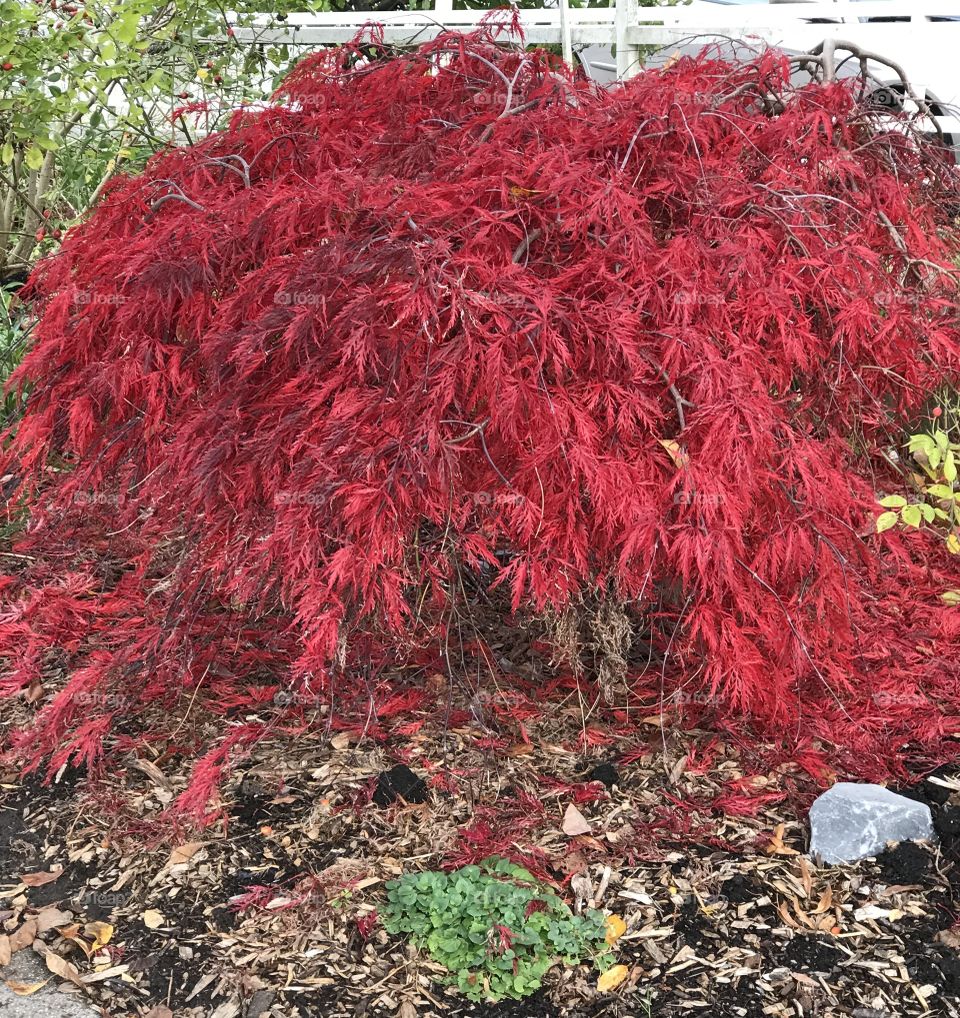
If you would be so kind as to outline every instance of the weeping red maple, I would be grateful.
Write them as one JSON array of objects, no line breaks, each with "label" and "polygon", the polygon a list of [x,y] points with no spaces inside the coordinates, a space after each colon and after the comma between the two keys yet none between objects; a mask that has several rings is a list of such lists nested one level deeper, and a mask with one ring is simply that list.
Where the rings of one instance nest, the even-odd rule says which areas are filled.
[{"label": "weeping red maple", "polygon": [[[4,586],[2,693],[15,697],[51,674],[68,678],[13,743],[28,764],[87,760],[136,742],[135,717],[198,692],[223,708],[266,701],[278,686],[328,691],[332,717],[351,711],[350,684],[381,694],[386,665],[411,657],[435,669],[469,610],[464,584],[509,588],[515,612],[560,611],[591,591],[624,606],[653,649],[658,683],[719,699],[727,713],[791,744],[821,739],[876,774],[890,753],[946,754],[960,714],[960,611],[939,600],[957,572],[941,541],[924,534],[874,533],[877,494],[904,488],[891,455],[935,388],[957,374],[960,301],[950,259],[957,240],[946,210],[958,204],[952,169],[903,131],[885,131],[848,84],[793,86],[787,59],[771,50],[747,65],[687,58],[606,91],[566,73],[550,55],[505,48],[485,29],[471,36],[445,35],[404,57],[350,66],[343,49],[310,56],[284,82],[271,109],[236,113],[229,129],[154,158],[141,176],[113,180],[92,214],[36,272],[29,291],[38,317],[33,346],[16,377],[32,391],[6,455],[31,518]],[[231,749],[261,729],[236,726],[206,760],[190,805],[200,804]],[[381,696],[378,724],[428,693],[395,686]]]}]

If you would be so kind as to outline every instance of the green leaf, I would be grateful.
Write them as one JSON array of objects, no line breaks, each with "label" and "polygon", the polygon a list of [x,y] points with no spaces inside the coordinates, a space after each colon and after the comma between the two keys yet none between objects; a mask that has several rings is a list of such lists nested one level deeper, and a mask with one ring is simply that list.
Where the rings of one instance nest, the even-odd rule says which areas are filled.
[{"label": "green leaf", "polygon": [[905,525],[918,529],[922,521],[922,512],[919,505],[913,504],[905,507],[901,510],[901,518]]},{"label": "green leaf", "polygon": [[925,488],[926,493],[938,499],[950,499],[955,497],[954,489],[942,484],[932,484]]},{"label": "green leaf", "polygon": [[898,509],[903,507],[907,504],[907,500],[903,496],[897,495],[889,495],[879,500],[879,504],[885,508],[894,509]]},{"label": "green leaf", "polygon": [[943,475],[948,482],[955,482],[957,478],[957,469],[953,449],[947,451],[944,459],[943,468]]},{"label": "green leaf", "polygon": [[877,533],[882,533],[896,525],[899,519],[898,513],[892,511],[883,513],[877,518],[876,525],[876,529]]},{"label": "green leaf", "polygon": [[43,151],[37,144],[33,144],[27,148],[24,154],[24,163],[29,170],[39,170],[43,163],[44,159]]}]

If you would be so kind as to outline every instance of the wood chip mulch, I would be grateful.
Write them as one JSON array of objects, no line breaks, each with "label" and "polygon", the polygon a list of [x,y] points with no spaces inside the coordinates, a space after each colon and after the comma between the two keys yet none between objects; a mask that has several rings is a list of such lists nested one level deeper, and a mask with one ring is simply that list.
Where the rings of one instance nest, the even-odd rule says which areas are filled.
[{"label": "wood chip mulch", "polygon": [[[938,845],[904,844],[856,867],[818,867],[805,856],[804,797],[816,791],[799,768],[783,764],[762,773],[713,732],[671,729],[659,717],[632,724],[633,739],[609,744],[602,713],[563,700],[509,733],[490,719],[453,728],[442,715],[418,718],[402,741],[372,741],[317,725],[304,733],[262,741],[237,767],[222,789],[223,821],[200,830],[169,826],[166,810],[188,779],[187,765],[135,756],[96,781],[69,772],[48,787],[7,774],[0,798],[0,966],[16,951],[36,950],[66,991],[84,995],[104,1014],[186,1018],[475,1015],[750,1018],[960,1016],[960,784],[947,772],[910,790],[932,804],[941,836]],[[628,929],[615,946],[630,975],[614,992],[598,994],[595,971],[554,968],[542,990],[526,1001],[473,1005],[444,988],[442,971],[377,924],[386,881],[405,871],[463,863],[495,852],[515,854],[552,878],[572,903],[579,898],[622,916]],[[571,806],[588,822],[589,834],[565,835],[563,818]],[[421,803],[397,797],[401,763],[422,780],[400,790]]]}]

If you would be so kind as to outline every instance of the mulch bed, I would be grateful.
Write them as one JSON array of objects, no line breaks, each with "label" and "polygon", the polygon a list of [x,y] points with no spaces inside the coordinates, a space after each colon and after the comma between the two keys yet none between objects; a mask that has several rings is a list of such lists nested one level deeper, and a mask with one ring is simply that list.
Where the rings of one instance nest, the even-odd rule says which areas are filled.
[{"label": "mulch bed", "polygon": [[[947,771],[906,791],[931,803],[941,838],[939,846],[905,844],[859,866],[819,868],[805,858],[804,804],[817,790],[809,775],[792,763],[758,770],[764,747],[749,759],[713,732],[668,726],[663,715],[618,718],[567,696],[508,732],[489,700],[483,717],[454,728],[438,714],[414,718],[406,734],[375,741],[317,724],[300,733],[263,740],[236,768],[222,789],[222,820],[200,831],[171,825],[167,808],[188,779],[188,766],[174,758],[135,756],[95,780],[70,771],[48,786],[7,775],[0,811],[0,922],[11,950],[39,950],[56,980],[102,1007],[104,1014],[186,1018],[463,1015],[494,1016],[708,1016],[712,1018],[960,1015],[960,823],[960,786]],[[597,993],[595,971],[553,969],[543,990],[525,1001],[476,1006],[445,990],[438,967],[383,931],[375,917],[387,881],[405,870],[465,863],[493,853],[512,854],[550,878],[573,900],[572,888],[605,889],[597,904],[622,916],[628,928],[616,948],[630,975],[613,993]],[[590,823],[591,833],[570,838],[561,830],[564,813],[572,803]],[[214,724],[193,708],[191,725]],[[515,712],[519,694],[502,690]]]}]

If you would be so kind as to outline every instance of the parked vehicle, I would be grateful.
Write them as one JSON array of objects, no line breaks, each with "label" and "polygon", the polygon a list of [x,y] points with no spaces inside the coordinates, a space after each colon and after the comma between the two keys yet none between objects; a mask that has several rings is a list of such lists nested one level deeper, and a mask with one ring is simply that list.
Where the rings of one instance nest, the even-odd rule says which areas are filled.
[{"label": "parked vehicle", "polygon": [[[684,42],[664,48],[644,61],[646,66],[683,54],[694,54],[710,44],[737,56],[739,51],[765,44],[778,45],[791,54],[808,51],[817,26],[824,26],[823,32],[852,43],[888,60],[902,69],[916,96],[926,103],[929,114],[925,132],[942,139],[960,162],[960,71],[956,57],[960,35],[960,14],[956,0],[934,4],[896,0],[761,0],[694,0],[668,12]],[[896,70],[881,61],[870,59],[866,64],[874,104],[894,111],[919,112]],[[590,46],[581,50],[578,56],[586,73],[603,83],[616,81],[617,65],[612,47]],[[859,60],[838,61],[838,76],[855,76],[861,72]],[[650,29],[651,38],[662,39],[662,30]],[[796,9],[802,6],[813,6],[809,16]],[[902,32],[889,26],[903,23]],[[656,13],[666,21],[664,10]]]}]

